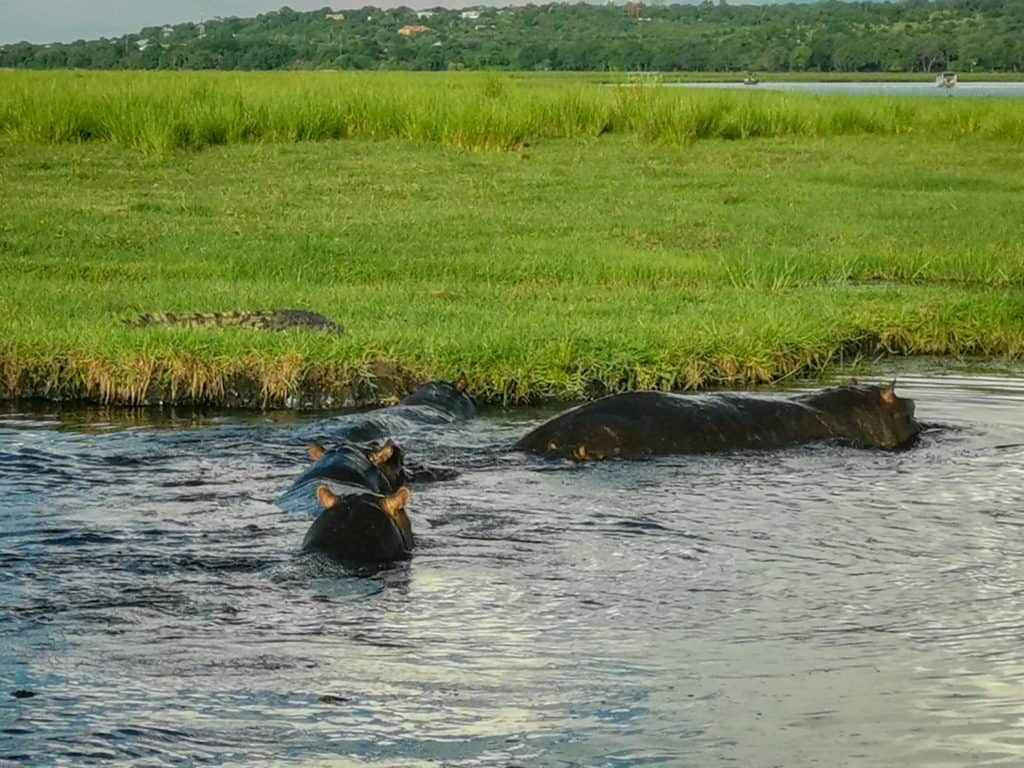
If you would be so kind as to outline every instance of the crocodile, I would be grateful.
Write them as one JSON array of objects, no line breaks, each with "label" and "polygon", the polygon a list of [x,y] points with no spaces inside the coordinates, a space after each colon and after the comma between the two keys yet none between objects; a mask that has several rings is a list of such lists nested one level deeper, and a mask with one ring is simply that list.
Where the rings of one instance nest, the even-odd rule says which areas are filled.
[{"label": "crocodile", "polygon": [[124,324],[135,327],[175,327],[194,328],[235,327],[274,331],[284,331],[294,329],[323,330],[338,334],[345,334],[344,328],[323,315],[304,310],[290,309],[242,311],[203,313],[152,313],[125,320]]}]

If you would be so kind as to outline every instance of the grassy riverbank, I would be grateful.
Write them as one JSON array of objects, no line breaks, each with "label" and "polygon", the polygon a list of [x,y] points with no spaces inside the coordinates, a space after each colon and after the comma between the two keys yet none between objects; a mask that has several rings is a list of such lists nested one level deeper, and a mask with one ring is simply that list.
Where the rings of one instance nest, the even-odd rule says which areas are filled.
[{"label": "grassy riverbank", "polygon": [[[385,396],[418,379],[466,372],[484,400],[514,402],[579,397],[621,387],[742,385],[815,374],[831,363],[887,353],[1024,357],[1024,220],[1015,214],[1023,187],[1017,140],[980,133],[951,134],[948,123],[903,135],[786,135],[747,141],[649,142],[639,133],[532,139],[514,151],[469,151],[444,142],[395,139],[230,144],[195,152],[169,151],[149,154],[108,141],[47,144],[8,134],[0,149],[0,396],[32,394],[126,402],[199,399],[231,404],[334,403]],[[276,308],[314,309],[345,325],[348,335],[227,329],[129,328],[120,321],[142,313]],[[993,120],[1009,119],[1020,108],[989,103]],[[859,109],[843,99],[822,109]]]}]

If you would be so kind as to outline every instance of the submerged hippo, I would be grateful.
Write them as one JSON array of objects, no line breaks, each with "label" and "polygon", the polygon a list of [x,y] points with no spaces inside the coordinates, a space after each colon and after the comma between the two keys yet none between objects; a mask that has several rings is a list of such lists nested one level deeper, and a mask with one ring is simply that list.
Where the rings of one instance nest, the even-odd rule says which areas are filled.
[{"label": "submerged hippo", "polygon": [[477,410],[475,399],[468,393],[468,380],[462,375],[456,382],[434,381],[423,384],[413,393],[392,406],[378,409],[357,415],[350,415],[320,423],[320,429],[329,431],[336,436],[356,442],[375,440],[422,425],[444,425],[475,418]]},{"label": "submerged hippo", "polygon": [[309,446],[309,454],[315,463],[296,479],[289,490],[278,500],[277,505],[287,510],[319,511],[315,494],[319,486],[328,482],[335,493],[346,494],[370,492],[382,495],[390,494],[399,489],[405,482],[404,453],[400,446],[388,441],[380,448],[367,448],[347,443],[328,451],[316,442]]},{"label": "submerged hippo", "polygon": [[401,408],[414,407],[421,412],[427,408],[444,415],[450,416],[452,420],[468,420],[475,417],[477,411],[475,399],[468,393],[468,380],[463,374],[456,382],[436,381],[423,384],[412,394],[401,400],[397,407]]},{"label": "submerged hippo", "polygon": [[403,477],[404,450],[388,439],[380,448],[365,448],[346,443],[330,450],[317,443],[311,443],[307,451],[315,463],[301,478],[324,478],[362,486],[377,493],[385,493],[395,490],[402,485]]},{"label": "submerged hippo", "polygon": [[375,563],[406,559],[411,555],[414,544],[411,524],[404,510],[411,498],[411,492],[405,487],[388,496],[370,493],[362,493],[338,496],[326,486],[319,486],[316,496],[323,510],[306,533],[302,546],[304,552],[321,552],[344,561],[367,563]]},{"label": "submerged hippo", "polygon": [[582,460],[619,456],[710,452],[715,450],[778,447],[822,440],[836,440],[859,447],[894,449],[908,444],[922,429],[914,417],[914,401],[896,396],[893,386],[867,386],[852,384],[782,399],[740,394],[680,395],[652,391],[634,392],[612,395],[565,411],[528,433],[515,444],[517,449],[552,457],[564,457]]}]

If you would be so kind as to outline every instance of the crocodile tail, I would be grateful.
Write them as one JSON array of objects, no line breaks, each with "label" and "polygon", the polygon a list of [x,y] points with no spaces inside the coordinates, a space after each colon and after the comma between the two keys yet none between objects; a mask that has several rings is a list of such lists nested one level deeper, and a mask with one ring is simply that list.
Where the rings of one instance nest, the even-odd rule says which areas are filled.
[{"label": "crocodile tail", "polygon": [[231,315],[238,315],[247,313],[186,313],[182,314],[170,313],[149,313],[124,321],[129,325],[136,327],[158,326],[173,327],[204,327],[242,324],[242,318],[236,318],[232,319]]},{"label": "crocodile tail", "polygon": [[144,327],[148,326],[173,324],[176,319],[175,315],[168,313],[151,313],[141,315],[137,317],[124,320],[124,324],[135,327]]}]

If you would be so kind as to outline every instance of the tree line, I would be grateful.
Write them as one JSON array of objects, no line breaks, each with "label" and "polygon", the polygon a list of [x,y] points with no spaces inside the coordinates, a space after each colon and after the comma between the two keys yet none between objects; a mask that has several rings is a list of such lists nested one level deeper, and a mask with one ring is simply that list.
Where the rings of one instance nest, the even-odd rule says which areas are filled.
[{"label": "tree line", "polygon": [[122,37],[49,44],[16,43],[0,46],[0,67],[163,70],[388,69],[426,70],[477,69],[594,71],[764,71],[931,72],[949,68],[965,71],[1024,71],[1024,0],[908,0],[904,2],[829,2],[805,4],[739,5],[706,1],[699,4],[555,4],[500,8],[411,10],[367,7],[356,10],[299,12],[286,8],[252,18],[227,18],[149,28]]}]

